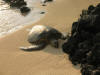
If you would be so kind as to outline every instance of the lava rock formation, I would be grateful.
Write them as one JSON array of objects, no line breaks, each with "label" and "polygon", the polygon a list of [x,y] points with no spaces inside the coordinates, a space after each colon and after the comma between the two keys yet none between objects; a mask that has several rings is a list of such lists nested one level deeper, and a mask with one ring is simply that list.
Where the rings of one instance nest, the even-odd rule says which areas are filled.
[{"label": "lava rock formation", "polygon": [[97,6],[90,5],[87,10],[82,10],[82,14],[81,12],[80,17],[78,20],[79,21],[77,21],[72,24],[72,28],[70,37],[68,39],[62,46],[63,51],[69,55],[69,59],[74,65],[81,64],[81,71],[82,75],[100,75],[100,4],[96,5]]},{"label": "lava rock formation", "polygon": [[27,3],[23,0],[2,0],[4,1],[10,5],[10,7],[15,8],[16,8],[20,9],[21,13],[28,13],[30,10],[30,8],[26,7]]}]

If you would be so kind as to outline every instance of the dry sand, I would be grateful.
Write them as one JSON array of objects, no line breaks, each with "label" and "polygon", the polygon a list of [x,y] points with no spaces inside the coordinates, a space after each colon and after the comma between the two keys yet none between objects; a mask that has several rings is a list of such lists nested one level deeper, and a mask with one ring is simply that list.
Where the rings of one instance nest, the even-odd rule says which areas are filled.
[{"label": "dry sand", "polygon": [[24,27],[24,28],[18,31],[0,39],[0,75],[80,75],[80,69],[76,67],[73,66],[68,59],[67,55],[66,55],[62,52],[61,48],[57,49],[53,48],[50,46],[46,47],[45,49],[40,51],[26,52],[19,50],[20,45],[21,46],[26,46],[30,44],[27,41],[27,37],[28,31],[26,29],[30,28],[34,25],[36,24],[40,24],[49,25],[63,32],[69,32],[71,27],[72,22],[77,20],[77,17],[78,19],[80,13],[83,8],[85,9],[86,8],[91,4],[96,4],[100,2],[100,0],[57,0],[54,2],[50,3],[45,7],[40,6],[40,4],[38,4],[38,8],[39,6],[42,10],[43,9],[47,10],[46,16],[42,19],[36,23],[32,25]]}]

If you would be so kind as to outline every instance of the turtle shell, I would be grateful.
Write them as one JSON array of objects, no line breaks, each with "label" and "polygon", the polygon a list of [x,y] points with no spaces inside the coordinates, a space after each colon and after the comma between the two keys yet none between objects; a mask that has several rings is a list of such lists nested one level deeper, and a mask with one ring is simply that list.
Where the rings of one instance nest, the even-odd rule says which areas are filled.
[{"label": "turtle shell", "polygon": [[28,36],[28,40],[30,43],[34,43],[44,40],[46,40],[48,35],[48,30],[49,32],[51,28],[47,26],[41,25],[35,25],[37,26],[33,26],[32,30],[30,31]]}]

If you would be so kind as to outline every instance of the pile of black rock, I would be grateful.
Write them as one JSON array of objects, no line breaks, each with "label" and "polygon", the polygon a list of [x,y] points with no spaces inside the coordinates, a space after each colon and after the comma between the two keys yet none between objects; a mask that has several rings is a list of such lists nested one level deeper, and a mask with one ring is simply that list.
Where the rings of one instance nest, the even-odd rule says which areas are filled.
[{"label": "pile of black rock", "polygon": [[79,19],[77,20],[79,21],[77,21],[72,24],[72,28],[70,37],[68,39],[63,45],[62,47],[64,52],[68,54],[69,55],[69,59],[72,63],[73,64],[75,65],[80,64],[81,66],[81,71],[82,75],[100,75],[100,4],[99,4],[96,6],[90,5],[87,10],[82,10],[82,12]]},{"label": "pile of black rock", "polygon": [[51,1],[50,2],[54,0],[47,0],[48,2]]},{"label": "pile of black rock", "polygon": [[30,7],[29,9],[26,5],[28,4],[23,0],[2,0],[4,1],[10,5],[10,7],[15,8],[16,8],[20,9],[21,13],[26,13],[30,12]]}]

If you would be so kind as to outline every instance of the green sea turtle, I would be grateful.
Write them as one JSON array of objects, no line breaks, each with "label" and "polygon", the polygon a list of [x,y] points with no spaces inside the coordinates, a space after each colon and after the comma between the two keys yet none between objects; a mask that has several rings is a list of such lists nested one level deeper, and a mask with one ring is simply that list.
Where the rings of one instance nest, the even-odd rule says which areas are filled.
[{"label": "green sea turtle", "polygon": [[28,36],[28,42],[32,44],[31,46],[25,47],[20,47],[21,50],[27,51],[40,50],[44,48],[49,44],[56,48],[60,47],[59,46],[58,40],[60,39],[65,40],[66,38],[66,36],[57,30],[51,27],[43,25],[37,25],[33,26],[33,27],[29,33]]}]

